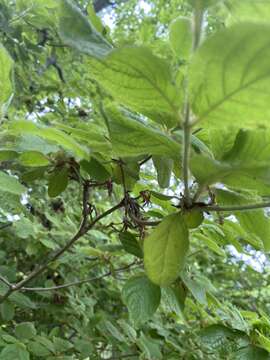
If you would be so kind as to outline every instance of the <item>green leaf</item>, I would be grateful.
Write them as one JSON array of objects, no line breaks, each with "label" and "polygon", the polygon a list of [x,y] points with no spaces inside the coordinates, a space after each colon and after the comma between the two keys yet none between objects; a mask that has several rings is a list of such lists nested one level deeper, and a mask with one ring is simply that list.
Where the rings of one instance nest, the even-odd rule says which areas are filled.
[{"label": "green leaf", "polygon": [[69,170],[65,167],[60,168],[62,169],[56,169],[50,177],[49,179],[48,190],[48,195],[51,197],[56,197],[62,193],[66,188],[68,184],[69,176],[68,178],[69,172]]},{"label": "green leaf", "polygon": [[215,241],[208,236],[202,235],[204,234],[197,233],[193,236],[200,242],[201,242],[205,243],[207,247],[209,247],[212,251],[221,256],[226,257],[226,254],[224,250],[219,246],[218,245]]},{"label": "green leaf", "polygon": [[27,190],[26,189],[22,184],[21,186],[20,182],[13,176],[11,176],[7,174],[2,171],[0,171],[0,190],[8,192],[16,195],[20,195]]},{"label": "green leaf", "polygon": [[0,162],[3,161],[12,160],[17,158],[18,157],[18,153],[16,151],[10,150],[0,150]]},{"label": "green leaf", "polygon": [[170,42],[172,49],[174,52],[176,57],[178,58],[187,60],[189,57],[191,51],[192,45],[192,25],[191,20],[185,17],[179,17],[171,23],[170,28],[169,36]]},{"label": "green leaf", "polygon": [[0,360],[30,360],[29,352],[28,352],[23,344],[17,343],[19,344],[14,344],[6,346],[2,351],[0,355]]},{"label": "green leaf", "polygon": [[36,151],[27,151],[20,155],[19,160],[22,165],[32,167],[37,167],[48,166],[50,163],[49,159],[41,153]]},{"label": "green leaf", "polygon": [[153,162],[157,172],[157,175],[158,183],[161,188],[165,188],[169,187],[170,183],[171,175],[174,163],[173,160],[164,156],[153,156]]},{"label": "green leaf", "polygon": [[269,353],[263,349],[260,348],[252,345],[250,345],[246,347],[241,349],[234,353],[234,359],[237,360],[269,360]]},{"label": "green leaf", "polygon": [[[241,211],[237,211],[233,212],[240,224],[245,230],[249,234],[257,236],[264,245],[264,249],[269,252],[270,248],[270,220],[266,214],[265,214],[263,209],[257,209],[259,210]],[[218,204],[221,206],[224,205],[242,205],[247,204],[254,203],[258,201],[258,199],[250,196],[245,197],[244,195],[231,191],[217,189],[216,191]]]},{"label": "green leaf", "polygon": [[153,316],[159,306],[161,294],[160,288],[149,281],[147,277],[143,276],[137,276],[128,280],[124,286],[122,292],[122,297],[129,310],[129,314],[133,322],[137,325],[141,325]]},{"label": "green leaf", "polygon": [[52,354],[51,353],[44,345],[43,345],[35,341],[32,341],[28,343],[28,350],[33,354],[36,356],[41,357],[46,357]]},{"label": "green leaf", "polygon": [[0,115],[1,117],[3,110],[4,112],[4,105],[9,99],[12,93],[12,88],[11,75],[10,73],[13,66],[13,62],[6,49],[0,44]]},{"label": "green leaf", "polygon": [[10,295],[9,299],[19,307],[23,309],[36,309],[36,305],[29,299],[29,297],[21,293],[17,292],[14,292]]},{"label": "green leaf", "polygon": [[179,110],[181,106],[181,97],[182,95],[173,82],[169,66],[164,60],[153,55],[149,49],[144,47],[128,47],[115,50],[108,55],[103,61],[97,62],[91,62],[91,68],[95,78],[107,91],[111,93],[115,100],[121,104],[126,106],[149,117],[156,122],[164,124],[168,127],[172,127],[179,122]]},{"label": "green leaf", "polygon": [[102,163],[101,163],[93,157],[91,157],[90,161],[88,161],[84,160],[80,163],[82,167],[91,177],[93,179],[97,181],[103,182],[107,180],[111,177],[111,175]]},{"label": "green leaf", "polygon": [[117,110],[115,106],[106,107],[106,111],[108,118],[108,126],[114,154],[120,156],[133,156],[149,154],[156,155],[167,155],[173,158],[179,158],[180,150],[180,145],[166,134],[158,130],[153,128],[149,125],[145,124],[137,118],[131,117],[130,113],[126,112],[126,116],[121,112]]},{"label": "green leaf", "polygon": [[187,288],[198,302],[203,305],[207,305],[206,288],[201,280],[201,278],[196,278],[195,276],[191,276],[185,273],[183,273],[181,277],[184,283]]},{"label": "green leaf", "polygon": [[230,15],[228,19],[227,18],[227,23],[232,23],[241,21],[262,22],[269,23],[270,17],[270,5],[268,0],[256,0],[258,1],[250,0],[239,1],[237,0],[227,0],[224,4],[229,9]]},{"label": "green leaf", "polygon": [[270,71],[270,65],[267,60],[270,55],[269,35],[270,31],[270,26],[266,25],[250,23],[241,23],[232,27],[219,31],[205,41],[195,54],[192,63],[190,70],[190,87],[192,108],[199,121],[205,120],[210,125],[219,126],[225,124],[228,126],[233,125],[237,120],[238,126],[264,125],[268,125],[270,118],[270,109],[268,105],[268,101],[270,89],[269,83]]},{"label": "green leaf", "polygon": [[141,248],[137,240],[135,235],[129,232],[125,231],[126,232],[120,232],[119,234],[119,238],[122,244],[125,251],[140,258],[144,257],[143,256],[143,253]]},{"label": "green leaf", "polygon": [[59,33],[62,40],[66,44],[72,47],[77,50],[86,54],[97,58],[101,58],[108,54],[111,51],[112,47],[106,40],[94,27],[89,20],[71,0],[61,0],[59,10]]},{"label": "green leaf", "polygon": [[213,184],[217,182],[221,182],[227,185],[241,189],[254,189],[259,193],[264,195],[269,193],[270,176],[268,171],[270,158],[269,146],[270,138],[270,132],[267,130],[240,130],[237,135],[233,147],[226,152],[222,156],[219,152],[220,160],[218,161],[205,156],[193,155],[190,164],[192,173],[200,184],[205,185]]},{"label": "green leaf", "polygon": [[30,121],[25,121],[21,120],[19,121],[15,121],[10,124],[10,132],[21,136],[21,133],[35,135],[40,137],[51,142],[54,142],[59,145],[65,149],[70,151],[80,158],[88,159],[89,156],[87,151],[69,135],[58,129],[50,127],[45,127],[39,126],[34,123]]},{"label": "green leaf", "polygon": [[189,236],[188,231],[181,213],[174,213],[164,218],[160,224],[154,229],[150,235],[145,238],[144,243],[144,263],[147,274],[151,281],[161,286],[166,286],[173,282],[178,276],[180,271],[184,265],[186,256],[189,246]]},{"label": "green leaf", "polygon": [[163,356],[161,352],[161,346],[159,342],[157,340],[153,339],[149,336],[147,336],[143,333],[141,333],[140,337],[137,341],[137,344],[142,351],[146,358],[147,359],[163,360]]},{"label": "green leaf", "polygon": [[9,300],[5,300],[0,306],[1,315],[3,320],[8,321],[12,320],[15,314],[15,311],[14,306]]},{"label": "green leaf", "polygon": [[33,338],[36,334],[36,330],[33,324],[31,323],[29,323],[25,322],[27,323],[22,323],[18,324],[15,328],[15,334],[17,338],[22,340],[25,339],[29,339]]}]

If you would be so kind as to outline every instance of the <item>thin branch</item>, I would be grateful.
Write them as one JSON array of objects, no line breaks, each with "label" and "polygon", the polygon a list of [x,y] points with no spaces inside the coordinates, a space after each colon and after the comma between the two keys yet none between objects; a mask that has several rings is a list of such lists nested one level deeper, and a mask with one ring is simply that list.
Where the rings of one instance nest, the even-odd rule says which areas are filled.
[{"label": "thin branch", "polygon": [[5,284],[10,288],[12,288],[12,284],[4,277],[1,275],[0,276],[0,281],[1,281]]},{"label": "thin branch", "polygon": [[114,271],[111,270],[102,275],[85,279],[76,281],[61,285],[57,286],[49,287],[45,288],[41,287],[32,287],[34,288],[28,287],[24,287],[20,289],[23,291],[34,291],[38,292],[51,291],[59,290],[74,286],[80,285],[86,283],[102,279],[109,276],[113,275],[113,272],[119,272],[124,271],[130,268],[137,263],[133,262],[132,263],[123,267],[112,270]]},{"label": "thin branch", "polygon": [[4,224],[0,226],[0,230],[2,230],[13,225],[13,223],[11,222]]},{"label": "thin branch", "polygon": [[261,202],[263,203],[251,204],[239,205],[223,206],[213,205],[205,206],[201,207],[203,211],[223,212],[238,211],[244,211],[253,210],[270,207],[270,202]]},{"label": "thin branch", "polygon": [[147,226],[157,226],[162,221],[149,221],[141,219],[137,217],[133,214],[129,214],[133,221],[137,223],[138,225]]},{"label": "thin branch", "polygon": [[66,245],[58,250],[52,257],[48,259],[45,263],[34,270],[24,279],[16,284],[12,285],[5,295],[0,299],[0,304],[10,296],[10,294],[21,289],[33,279],[40,275],[42,273],[48,268],[49,264],[57,259],[64,253],[79,239],[83,236],[91,229],[95,226],[95,224],[105,217],[112,213],[123,206],[124,204],[123,200],[119,203],[98,216],[89,224],[87,226],[88,216],[88,210],[87,212],[88,206],[87,204],[88,198],[85,192],[90,191],[84,186],[83,205],[83,217],[79,228],[76,234],[68,241]]}]

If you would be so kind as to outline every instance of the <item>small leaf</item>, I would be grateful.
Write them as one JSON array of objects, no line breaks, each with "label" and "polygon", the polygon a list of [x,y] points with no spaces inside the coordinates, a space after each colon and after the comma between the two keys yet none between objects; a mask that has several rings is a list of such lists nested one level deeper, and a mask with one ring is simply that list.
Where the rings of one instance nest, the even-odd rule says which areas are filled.
[{"label": "small leaf", "polygon": [[1,315],[3,320],[8,321],[12,320],[15,314],[15,311],[14,306],[9,300],[5,300],[0,306]]},{"label": "small leaf", "polygon": [[22,184],[21,186],[20,182],[13,176],[11,176],[7,174],[2,171],[0,171],[0,190],[8,192],[16,195],[20,195],[27,190],[26,189]]},{"label": "small leaf", "polygon": [[36,334],[36,330],[33,324],[31,323],[26,323],[21,323],[15,326],[15,334],[17,338],[22,340],[25,339],[29,339],[33,338]]},{"label": "small leaf", "polygon": [[90,21],[71,0],[61,0],[61,4],[59,8],[59,32],[60,36],[64,43],[74,48],[79,51],[87,54],[94,57],[101,58],[108,54],[111,51],[112,47],[100,33],[93,26]]},{"label": "small leaf", "polygon": [[92,179],[103,182],[109,179],[111,175],[110,174],[106,168],[97,160],[93,157],[91,157],[90,161],[88,161],[84,160],[80,163],[83,169],[90,175]]},{"label": "small leaf", "polygon": [[144,276],[137,276],[128,280],[124,286],[122,292],[122,296],[124,301],[128,308],[130,316],[133,322],[137,325],[143,324],[145,322],[153,316],[159,305],[161,295],[160,288],[152,283]]},{"label": "small leaf", "polygon": [[[237,211],[233,212],[240,224],[247,233],[248,234],[257,236],[264,245],[264,249],[267,251],[270,251],[270,219],[265,213],[263,209],[256,209],[258,210],[242,211]],[[246,197],[242,194],[232,191],[217,189],[217,200],[220,205],[241,205],[253,203],[257,201],[256,197]]]},{"label": "small leaf", "polygon": [[140,258],[144,257],[143,256],[142,250],[137,240],[135,235],[129,232],[125,231],[126,232],[120,232],[119,237],[125,251]]},{"label": "small leaf", "polygon": [[11,75],[10,73],[13,66],[13,62],[6,49],[0,44],[0,116],[2,116],[2,112],[5,110],[4,107],[5,102],[7,102],[12,93],[12,88]]},{"label": "small leaf", "polygon": [[19,160],[22,165],[32,167],[37,167],[48,166],[50,163],[49,159],[41,153],[36,151],[27,151],[20,155]]},{"label": "small leaf", "polygon": [[65,167],[64,167],[59,170],[57,169],[51,176],[49,180],[48,189],[48,193],[50,197],[56,197],[62,193],[66,188],[68,184],[68,178],[69,172],[67,168]]},{"label": "small leaf", "polygon": [[174,52],[176,57],[178,58],[187,60],[190,54],[190,53],[192,46],[192,25],[190,19],[189,19],[185,17],[179,17],[171,23],[170,28],[169,37],[171,46]]},{"label": "small leaf", "polygon": [[185,273],[181,275],[181,277],[188,290],[190,291],[193,296],[199,303],[203,305],[207,305],[206,289],[200,278],[198,278],[192,277]]},{"label": "small leaf", "polygon": [[146,272],[151,281],[161,286],[166,286],[173,282],[178,276],[180,271],[184,265],[186,256],[189,246],[189,234],[182,215],[179,212],[165,217],[162,221],[144,241],[144,261]]},{"label": "small leaf", "polygon": [[164,156],[153,156],[153,162],[157,172],[157,175],[158,183],[161,188],[165,188],[169,187],[170,183],[171,175],[174,163],[173,160]]}]

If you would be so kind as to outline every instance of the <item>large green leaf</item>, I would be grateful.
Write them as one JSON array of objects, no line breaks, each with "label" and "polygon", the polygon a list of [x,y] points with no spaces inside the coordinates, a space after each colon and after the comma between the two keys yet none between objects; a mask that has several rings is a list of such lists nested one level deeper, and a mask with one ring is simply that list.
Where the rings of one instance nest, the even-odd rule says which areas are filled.
[{"label": "large green leaf", "polygon": [[236,138],[233,146],[229,151],[222,155],[220,154],[220,161],[214,159],[209,157],[198,155],[193,155],[190,164],[192,173],[200,184],[204,185],[208,185],[220,182],[238,188],[242,188],[253,189],[262,194],[268,194],[270,181],[269,170],[270,153],[269,149],[270,137],[270,132],[267,130],[240,130]]},{"label": "large green leaf", "polygon": [[5,48],[0,44],[0,117],[3,110],[4,110],[3,106],[4,104],[9,98],[11,96],[12,90],[11,74],[10,74],[13,64],[13,62],[11,58]]},{"label": "large green leaf", "polygon": [[270,4],[268,0],[241,0],[243,1],[235,0],[228,0],[224,2],[230,13],[230,15],[227,20],[227,23],[233,23],[239,21],[247,21],[260,22],[264,21],[269,23],[270,17]]},{"label": "large green leaf", "polygon": [[147,274],[151,281],[162,286],[166,286],[173,282],[177,277],[181,269],[184,265],[186,256],[189,246],[189,236],[188,231],[181,213],[174,213],[164,218],[163,220],[144,241],[144,263]]},{"label": "large green leaf", "polygon": [[106,108],[106,111],[108,119],[108,126],[114,154],[120,156],[133,156],[149,154],[152,155],[167,155],[173,158],[179,158],[180,154],[180,145],[166,134],[142,122],[136,117],[131,117],[131,114],[127,111],[125,115],[114,107],[112,106]]},{"label": "large green leaf", "polygon": [[112,47],[100,33],[95,30],[94,26],[90,22],[89,18],[82,14],[78,7],[70,0],[61,0],[61,4],[59,8],[59,32],[60,36],[64,43],[74,48],[79,51],[87,54],[94,57],[98,58],[102,58],[111,51]]},{"label": "large green leaf", "polygon": [[95,62],[91,61],[91,70],[94,77],[106,90],[112,94],[116,101],[123,105],[129,106],[131,109],[141,113],[151,118],[155,121],[166,125],[167,127],[171,127],[179,123],[179,110],[181,106],[182,95],[173,83],[172,76],[169,65],[163,60],[153,55],[149,49],[142,47],[128,47],[115,50],[108,55],[103,61]]},{"label": "large green leaf", "polygon": [[190,92],[192,108],[199,121],[205,120],[210,125],[219,126],[224,124],[231,125],[236,122],[241,126],[247,126],[263,124],[267,125],[270,119],[270,109],[268,105],[270,93],[270,64],[268,60],[270,53],[270,45],[269,40],[270,26],[266,25],[251,23],[241,23],[229,28],[218,32],[203,43],[194,56],[190,70]]},{"label": "large green leaf", "polygon": [[0,171],[0,190],[3,191],[11,193],[16,195],[20,195],[27,190],[26,189],[14,176],[11,176],[2,171]]},{"label": "large green leaf", "polygon": [[160,302],[161,292],[159,287],[149,281],[147,277],[143,276],[137,276],[128,280],[123,288],[122,292],[122,296],[124,301],[128,308],[130,316],[133,322],[138,325],[142,324],[152,317],[158,307]]},{"label": "large green leaf", "polygon": [[[256,210],[242,211],[238,211],[232,212],[236,217],[241,225],[246,231],[249,235],[250,234],[257,236],[264,245],[265,250],[268,251],[270,250],[270,218],[264,214],[264,210],[260,209]],[[219,205],[242,205],[247,204],[254,203],[261,200],[251,197],[245,196],[236,192],[218,189],[216,190],[217,196],[217,201]]]},{"label": "large green leaf", "polygon": [[29,339],[33,338],[36,334],[36,330],[33,324],[28,322],[24,322],[17,325],[15,329],[15,334],[18,339]]}]

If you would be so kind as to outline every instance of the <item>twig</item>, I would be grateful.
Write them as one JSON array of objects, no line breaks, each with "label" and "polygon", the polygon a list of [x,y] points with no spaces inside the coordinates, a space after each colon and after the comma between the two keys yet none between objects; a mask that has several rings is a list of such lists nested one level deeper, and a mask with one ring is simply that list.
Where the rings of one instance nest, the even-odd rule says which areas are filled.
[{"label": "twig", "polygon": [[241,205],[221,206],[215,205],[203,206],[201,207],[203,211],[225,212],[232,211],[245,211],[258,209],[270,207],[270,202],[262,202],[264,203],[251,204]]},{"label": "twig", "polygon": [[129,214],[133,221],[140,225],[145,226],[157,226],[162,221],[149,221],[141,219],[137,217],[133,214]]},{"label": "twig", "polygon": [[34,291],[38,292],[51,291],[59,290],[78,285],[102,279],[109,276],[113,274],[113,272],[119,272],[124,271],[130,268],[137,263],[133,262],[132,263],[123,267],[112,270],[114,271],[111,270],[100,276],[93,277],[68,283],[62,285],[44,288],[42,287],[32,287],[34,288],[28,287],[24,287],[20,289],[23,291]]},{"label": "twig", "polygon": [[33,279],[40,275],[42,273],[48,268],[49,264],[57,259],[64,253],[79,239],[83,236],[91,229],[95,226],[95,224],[105,217],[112,213],[123,206],[124,204],[123,200],[119,203],[113,207],[96,217],[91,223],[87,225],[88,217],[88,204],[87,206],[88,199],[87,194],[89,194],[89,189],[84,185],[83,204],[82,219],[81,224],[76,234],[68,241],[66,245],[58,250],[52,257],[48,259],[45,263],[34,270],[24,279],[16,284],[12,285],[6,293],[0,300],[0,304],[9,297],[12,293],[21,289]]}]

